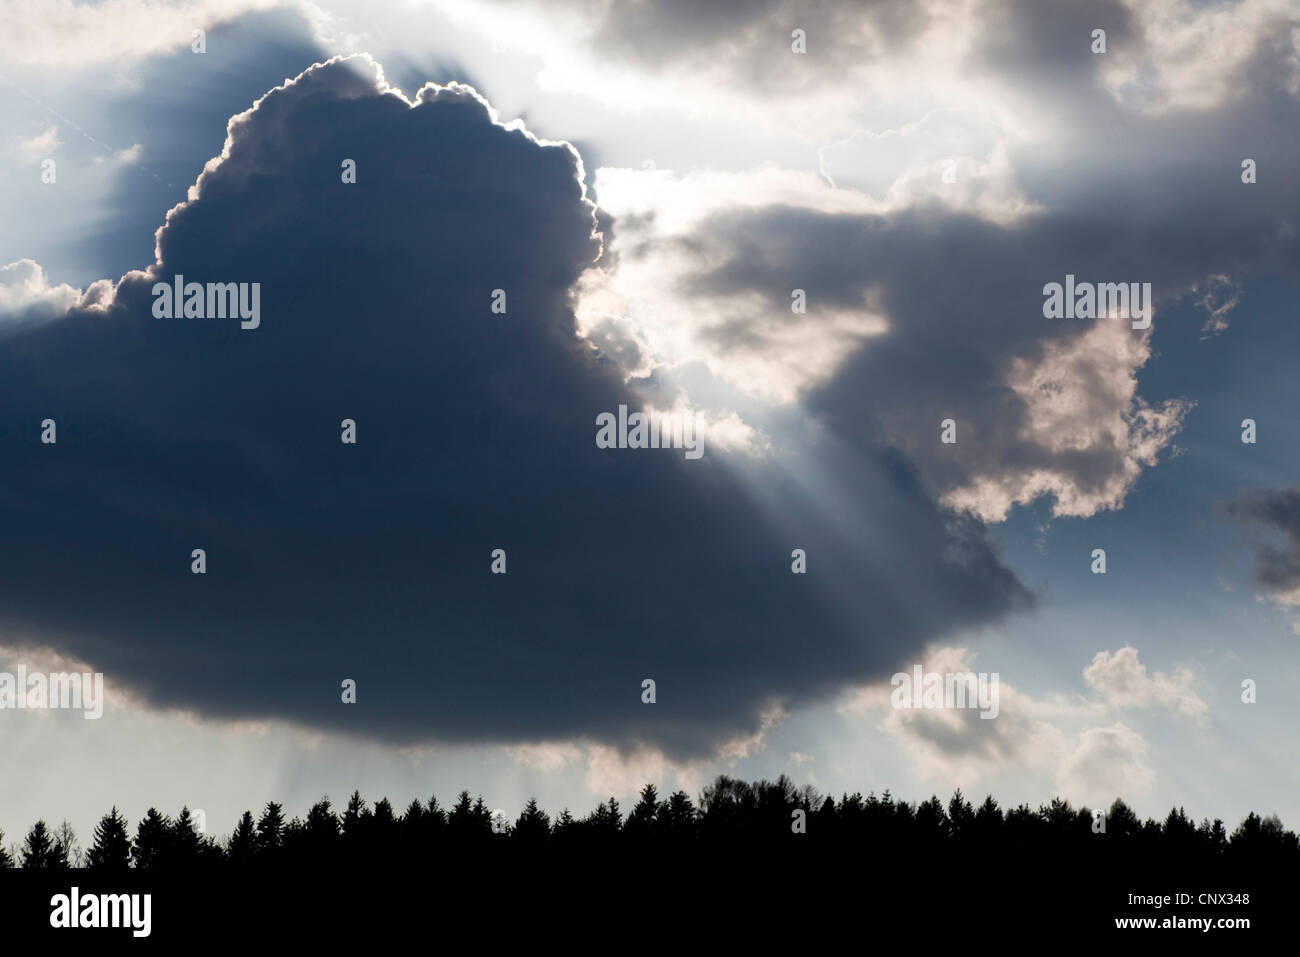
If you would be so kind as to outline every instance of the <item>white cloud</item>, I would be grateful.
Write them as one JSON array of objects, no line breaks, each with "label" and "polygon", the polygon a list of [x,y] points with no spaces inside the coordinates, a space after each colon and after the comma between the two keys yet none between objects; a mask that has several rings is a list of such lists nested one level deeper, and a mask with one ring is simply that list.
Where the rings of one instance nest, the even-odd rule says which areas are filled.
[{"label": "white cloud", "polygon": [[[1120,508],[1142,469],[1156,464],[1159,453],[1171,443],[1193,403],[1172,398],[1154,407],[1138,395],[1137,373],[1150,357],[1150,329],[1135,334],[1126,319],[1102,318],[1083,334],[1069,339],[1046,341],[1037,358],[1015,357],[1005,384],[1024,401],[1028,415],[1017,439],[1033,453],[1010,462],[991,460],[967,482],[944,493],[942,502],[991,522],[1003,521],[1013,504],[1026,504],[1044,495],[1054,495],[1053,515],[1085,518],[1101,510]],[[1085,479],[1069,463],[1086,457],[1103,464]]]},{"label": "white cloud", "polygon": [[1189,668],[1181,668],[1170,674],[1159,672],[1149,674],[1145,665],[1140,662],[1137,649],[1131,646],[1125,646],[1114,652],[1099,651],[1083,672],[1084,679],[1108,705],[1118,708],[1168,708],[1190,717],[1200,726],[1208,725],[1208,706],[1195,691],[1195,677]]},{"label": "white cloud", "polygon": [[1066,798],[1095,805],[1107,805],[1117,797],[1128,797],[1149,792],[1154,784],[1155,776],[1148,762],[1148,744],[1140,735],[1119,721],[1112,726],[1086,729],[1081,736],[1078,745],[1060,764],[1056,780],[1059,793]]},{"label": "white cloud", "polygon": [[[1094,802],[1149,791],[1155,777],[1148,761],[1148,744],[1137,732],[1118,721],[1108,727],[1096,726],[1117,708],[1161,706],[1177,710],[1204,726],[1209,710],[1193,689],[1194,680],[1189,670],[1148,675],[1134,648],[1126,647],[1113,655],[1100,651],[1082,673],[1095,697],[1053,695],[1037,698],[1020,691],[999,675],[999,713],[995,719],[981,718],[978,708],[894,708],[890,700],[893,689],[887,681],[861,686],[842,698],[838,709],[847,716],[862,713],[880,715],[880,729],[894,738],[924,775],[970,789],[988,775],[1013,772],[1041,772],[1054,775],[1056,786],[1069,798]],[[973,659],[964,647],[931,647],[921,663],[925,672],[964,673],[975,671]]]},{"label": "white cloud", "polygon": [[581,330],[602,347],[612,332],[631,339],[640,346],[640,362],[626,373],[643,375],[655,367],[685,367],[697,362],[741,393],[774,402],[792,402],[800,389],[831,374],[851,348],[886,329],[885,319],[865,302],[861,309],[830,310],[819,306],[816,328],[804,323],[773,324],[747,348],[720,348],[709,333],[774,309],[758,292],[709,295],[685,287],[689,278],[722,265],[725,251],[702,248],[697,239],[698,224],[714,213],[786,205],[821,212],[873,213],[885,209],[883,202],[853,191],[833,189],[813,173],[788,171],[769,166],[743,173],[648,171],[606,168],[597,169],[595,192],[600,207],[617,219],[608,252],[618,267],[594,267],[580,280],[576,312]]},{"label": "white cloud", "polygon": [[84,67],[190,48],[194,29],[206,29],[254,10],[290,5],[278,0],[192,0],[182,3],[166,3],[155,0],[103,0],[97,3],[86,3],[73,0],[10,0],[0,6],[0,62],[79,69]]},{"label": "white cloud", "polygon": [[554,773],[581,760],[583,755],[582,749],[572,742],[545,742],[541,743],[512,746],[509,751],[519,763],[546,773]]},{"label": "white cloud", "polygon": [[89,307],[103,306],[111,296],[113,285],[106,280],[97,280],[84,292],[66,284],[50,285],[42,266],[30,259],[22,259],[0,267],[0,329],[21,322],[39,321],[62,315],[75,306]]},{"label": "white cloud", "polygon": [[1225,274],[1215,274],[1193,288],[1192,292],[1198,295],[1197,303],[1206,311],[1207,318],[1201,329],[1202,338],[1209,338],[1225,330],[1229,326],[1228,315],[1238,304],[1238,289],[1229,276]]},{"label": "white cloud", "polygon": [[[687,762],[674,761],[661,749],[647,744],[621,748],[586,739],[544,742],[511,746],[508,752],[520,763],[548,774],[560,772],[572,766],[585,765],[584,784],[596,796],[621,798],[636,794],[647,783],[656,783],[663,790],[677,789],[694,790],[710,769],[730,765],[764,749],[768,735],[786,720],[788,713],[782,706],[774,704],[763,710],[757,731],[721,743],[710,757]],[[800,755],[799,765],[813,759],[809,756]]]},{"label": "white cloud", "polygon": [[62,145],[57,124],[50,123],[42,132],[28,139],[20,141],[17,146],[17,153],[20,159],[24,162],[34,163],[50,157]]},{"label": "white cloud", "polygon": [[[861,687],[841,699],[840,710],[847,715],[864,711],[882,713],[880,728],[897,740],[924,775],[970,788],[989,773],[1054,766],[1070,752],[1068,737],[1057,726],[1039,717],[1042,706],[998,677],[998,717],[991,719],[982,718],[976,708],[913,709],[892,707],[890,699],[893,688],[887,681]],[[921,663],[925,672],[966,673],[974,671],[968,650],[961,647],[941,647],[930,649]],[[1051,703],[1059,711],[1087,711],[1087,704],[1057,700]]]},{"label": "white cloud", "polygon": [[125,165],[133,165],[138,162],[144,148],[142,144],[137,143],[125,149],[112,151],[109,155],[96,155],[92,161],[96,166],[108,162]]},{"label": "white cloud", "polygon": [[[1274,37],[1290,35],[1294,46],[1300,50],[1300,12],[1291,0],[1241,0],[1220,4],[1193,3],[1188,0],[1123,0],[1140,29],[1141,42],[1130,46],[1118,45],[1108,51],[1100,67],[1104,86],[1116,100],[1145,114],[1210,110],[1243,95],[1249,88],[1243,74],[1262,44]],[[1300,81],[1300,69],[1296,71],[1292,82]]]}]

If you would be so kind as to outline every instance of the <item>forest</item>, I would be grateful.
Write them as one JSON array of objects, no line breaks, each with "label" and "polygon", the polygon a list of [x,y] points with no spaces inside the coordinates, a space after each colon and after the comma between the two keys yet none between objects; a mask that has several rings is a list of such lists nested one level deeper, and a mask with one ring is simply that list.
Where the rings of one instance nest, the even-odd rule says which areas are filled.
[{"label": "forest", "polygon": [[884,794],[823,796],[808,786],[800,789],[784,775],[774,781],[746,782],[721,775],[694,799],[681,789],[664,797],[649,783],[626,814],[613,797],[579,817],[565,808],[552,817],[532,799],[512,818],[462,791],[450,806],[413,799],[400,813],[386,797],[370,804],[355,791],[339,811],[324,797],[302,815],[286,819],[282,805],[269,801],[257,816],[245,810],[232,831],[218,838],[205,833],[188,806],[171,817],[152,807],[134,826],[115,806],[102,816],[84,848],[71,825],[34,822],[21,840],[8,843],[0,830],[0,868],[93,870],[262,868],[269,866],[313,866],[340,859],[405,860],[425,852],[473,851],[507,847],[561,855],[569,850],[670,847],[681,853],[747,845],[821,851],[868,847],[873,854],[919,855],[967,850],[996,850],[998,854],[1072,855],[1075,859],[1152,860],[1292,867],[1300,863],[1300,840],[1275,817],[1251,813],[1229,832],[1222,819],[1193,821],[1182,808],[1172,808],[1162,820],[1139,818],[1120,798],[1104,809],[1077,808],[1059,797],[1035,809],[1025,804],[1003,809],[991,795],[975,806],[958,789],[946,803],[936,796],[913,804]]}]

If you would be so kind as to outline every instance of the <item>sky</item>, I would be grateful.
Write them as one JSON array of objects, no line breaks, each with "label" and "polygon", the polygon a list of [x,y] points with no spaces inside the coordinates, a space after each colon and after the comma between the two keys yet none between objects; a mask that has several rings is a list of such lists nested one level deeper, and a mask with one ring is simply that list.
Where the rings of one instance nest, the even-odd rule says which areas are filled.
[{"label": "sky", "polygon": [[[137,821],[148,807],[200,809],[213,835],[271,799],[300,814],[320,796],[450,800],[463,788],[513,816],[531,795],[552,811],[632,798],[644,783],[695,793],[717,773],[920,799],[954,790],[1034,806],[1055,797],[1238,822],[1250,810],[1300,822],[1300,489],[1294,372],[1300,280],[1300,7],[1281,0],[1105,2],[985,0],[847,4],[798,0],[706,4],[515,0],[10,2],[0,13],[0,672],[103,672],[105,714],[0,708],[0,827],[12,842],[37,818],[71,821],[83,836],[112,804]],[[999,675],[998,717],[971,709],[896,708],[891,675],[923,671]],[[601,448],[598,417],[625,407],[692,422],[705,450]],[[161,316],[158,297],[180,274],[186,282],[258,284],[257,318]],[[1133,283],[1135,311],[1048,318],[1050,287]]]}]

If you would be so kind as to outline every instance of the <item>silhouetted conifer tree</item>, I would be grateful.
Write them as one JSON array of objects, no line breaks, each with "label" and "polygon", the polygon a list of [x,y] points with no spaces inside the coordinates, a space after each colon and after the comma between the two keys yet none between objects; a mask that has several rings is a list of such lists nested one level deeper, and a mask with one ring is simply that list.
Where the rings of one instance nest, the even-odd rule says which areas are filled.
[{"label": "silhouetted conifer tree", "polygon": [[567,807],[565,807],[555,821],[552,828],[552,835],[557,838],[566,839],[572,838],[574,832],[578,825],[577,822]]},{"label": "silhouetted conifer tree", "polygon": [[462,790],[448,816],[448,823],[452,836],[462,840],[467,837],[473,832],[475,821],[474,817],[475,811],[474,806],[468,791]]},{"label": "silhouetted conifer tree", "polygon": [[621,829],[622,819],[618,804],[614,798],[610,797],[607,802],[601,804],[583,820],[583,829],[589,837],[597,840],[610,839],[616,836]]},{"label": "silhouetted conifer tree", "polygon": [[1113,837],[1130,837],[1138,834],[1141,830],[1140,822],[1129,807],[1121,799],[1116,798],[1107,812],[1106,817],[1106,835]]},{"label": "silhouetted conifer tree", "polygon": [[698,823],[698,811],[690,797],[682,789],[671,794],[660,814],[664,835],[675,838],[690,838],[696,835]]},{"label": "silhouetted conifer tree", "polygon": [[255,846],[257,854],[264,857],[273,857],[279,852],[283,845],[284,831],[284,821],[281,805],[275,802],[268,802],[258,822]]},{"label": "silhouetted conifer tree", "polygon": [[256,851],[256,827],[251,811],[245,810],[227,843],[226,856],[232,863],[242,865],[251,862]]},{"label": "silhouetted conifer tree", "polygon": [[549,816],[540,809],[535,798],[530,798],[514,825],[512,836],[521,841],[528,842],[536,842],[545,840],[550,834],[550,823]]},{"label": "silhouetted conifer tree", "polygon": [[955,838],[961,839],[972,836],[974,827],[975,812],[970,802],[966,800],[960,788],[956,788],[948,804],[947,814],[949,825],[949,833]]},{"label": "silhouetted conifer tree", "polygon": [[472,810],[472,832],[479,835],[490,835],[492,831],[492,813],[487,807],[482,796],[480,794],[475,800]]},{"label": "silhouetted conifer tree", "polygon": [[625,825],[628,833],[635,836],[647,836],[654,830],[660,806],[657,790],[654,784],[648,783],[641,790],[638,802],[633,808],[629,815]]},{"label": "silhouetted conifer tree", "polygon": [[131,842],[128,832],[128,822],[115,806],[101,818],[93,833],[92,844],[86,854],[86,866],[91,870],[118,871],[129,868],[131,861]]},{"label": "silhouetted conifer tree", "polygon": [[355,850],[360,848],[365,838],[364,833],[371,815],[358,791],[354,790],[342,815],[341,820],[342,835],[345,845]]},{"label": "silhouetted conifer tree", "polygon": [[166,858],[166,864],[182,867],[191,867],[200,857],[200,836],[191,812],[188,806],[183,806],[181,812],[171,823]]},{"label": "silhouetted conifer tree", "polygon": [[[990,794],[976,810],[958,788],[945,806],[936,795],[914,806],[890,794],[844,794],[839,802],[808,787],[798,788],[786,776],[749,783],[721,776],[703,790],[698,808],[681,789],[662,801],[654,784],[646,784],[625,822],[614,796],[577,821],[567,807],[553,821],[532,797],[507,829],[515,848],[553,847],[557,853],[588,847],[643,847],[637,840],[688,841],[708,853],[719,844],[742,844],[791,833],[792,813],[799,808],[808,814],[807,837],[785,845],[800,851],[871,847],[873,853],[915,855],[917,850],[959,841],[1000,860],[1020,858],[1022,866],[1042,866],[1044,855],[1069,859],[1081,870],[1123,868],[1144,861],[1297,868],[1300,864],[1300,838],[1276,817],[1250,813],[1229,836],[1221,819],[1192,822],[1182,807],[1172,808],[1162,821],[1141,821],[1117,798],[1107,813],[1105,830],[1095,829],[1094,811],[1057,797],[1033,811],[1023,803],[1004,813]],[[132,863],[139,868],[209,869],[226,860],[235,865],[275,862],[318,869],[342,851],[363,863],[387,869],[405,860],[471,843],[476,854],[495,842],[486,801],[463,790],[449,814],[432,797],[427,806],[413,799],[398,818],[389,800],[381,798],[370,812],[357,791],[339,816],[325,797],[286,824],[281,805],[269,801],[258,821],[246,810],[223,847],[197,831],[188,806],[173,820],[150,808],[129,841],[126,818],[115,807],[99,821],[84,862],[99,871],[121,870]],[[18,855],[0,848],[0,865],[45,869],[67,867],[76,853],[76,836],[68,824],[53,832],[40,820],[31,828]]]},{"label": "silhouetted conifer tree", "polygon": [[21,851],[21,864],[22,868],[39,869],[67,868],[66,849],[54,839],[44,821],[39,819],[28,832]]},{"label": "silhouetted conifer tree", "polygon": [[137,826],[137,831],[132,848],[132,858],[136,868],[146,868],[156,866],[165,860],[170,828],[170,821],[154,808],[150,808]]},{"label": "silhouetted conifer tree", "polygon": [[447,817],[446,811],[442,808],[435,795],[430,797],[424,819],[427,827],[430,833],[436,832],[446,825]]},{"label": "silhouetted conifer tree", "polygon": [[997,801],[989,794],[975,813],[973,823],[973,831],[981,841],[990,842],[1000,837],[1004,823],[1002,813]]},{"label": "silhouetted conifer tree", "polygon": [[919,836],[924,840],[936,840],[944,837],[947,833],[948,820],[942,803],[935,794],[917,806],[915,817],[915,821]]}]

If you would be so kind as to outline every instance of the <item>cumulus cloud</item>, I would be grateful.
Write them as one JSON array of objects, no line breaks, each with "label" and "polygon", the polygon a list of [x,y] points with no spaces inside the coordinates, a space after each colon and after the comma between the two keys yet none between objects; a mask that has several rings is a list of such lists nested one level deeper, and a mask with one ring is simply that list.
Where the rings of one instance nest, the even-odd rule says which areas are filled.
[{"label": "cumulus cloud", "polygon": [[[978,708],[894,708],[890,700],[894,689],[887,682],[857,688],[842,699],[839,706],[844,713],[882,713],[881,729],[894,738],[927,776],[972,786],[984,776],[1003,771],[1054,766],[1070,751],[1067,735],[1043,714],[1087,711],[1086,704],[1058,699],[1039,703],[999,677],[997,718],[982,718]],[[966,674],[974,671],[972,655],[963,647],[936,647],[917,659],[925,672]]]},{"label": "cumulus cloud", "polygon": [[1108,704],[1117,708],[1168,708],[1189,717],[1202,726],[1208,725],[1208,706],[1195,691],[1195,677],[1189,668],[1181,668],[1170,674],[1159,672],[1148,674],[1147,667],[1139,660],[1137,648],[1126,646],[1114,652],[1099,651],[1083,672],[1085,682]]},{"label": "cumulus cloud", "polygon": [[1013,505],[1031,502],[1043,495],[1052,496],[1054,515],[1084,517],[1120,506],[1143,469],[1156,465],[1159,453],[1169,446],[1193,403],[1174,398],[1153,406],[1137,394],[1137,373],[1150,357],[1150,333],[1136,334],[1124,323],[1112,319],[1100,322],[1075,339],[1045,342],[1040,357],[1015,357],[1003,382],[1023,404],[1020,425],[1011,438],[1019,444],[1014,462],[1008,445],[979,448],[989,454],[966,457],[968,478],[944,493],[944,502],[994,522],[1004,520]]},{"label": "cumulus cloud", "polygon": [[[158,232],[155,264],[121,278],[106,309],[81,308],[0,343],[1,433],[10,449],[0,504],[11,545],[0,556],[0,617],[62,651],[85,658],[154,705],[240,721],[273,718],[396,741],[590,742],[623,755],[683,762],[758,746],[773,716],[831,695],[846,683],[890,671],[907,649],[962,627],[993,622],[1031,600],[974,523],[955,520],[932,502],[914,473],[886,449],[809,448],[828,461],[844,507],[827,510],[826,490],[761,460],[710,447],[698,462],[671,451],[600,450],[594,443],[596,414],[639,402],[620,367],[578,334],[571,291],[602,250],[577,151],[502,122],[469,86],[426,86],[410,101],[389,88],[375,63],[363,57],[318,64],[229,121],[227,143]],[[194,282],[260,282],[261,326],[244,331],[236,320],[154,319],[152,285],[180,274]],[[60,424],[57,448],[35,442],[31,424],[53,414]],[[818,575],[790,574],[793,546],[813,555]],[[358,704],[339,704],[342,679],[358,681]],[[207,575],[190,574],[191,549],[207,549]],[[357,421],[357,445],[339,443],[341,419]],[[507,550],[508,574],[490,574],[491,550]],[[658,681],[658,703],[641,703],[641,679]],[[815,653],[790,648],[790,635],[815,635]],[[490,312],[493,289],[507,291],[507,314]],[[342,159],[356,160],[357,183],[340,182]]]},{"label": "cumulus cloud", "polygon": [[[881,715],[880,729],[894,738],[924,773],[938,780],[972,786],[990,774],[1043,770],[1054,775],[1056,785],[1067,797],[1090,801],[1109,801],[1117,795],[1149,791],[1154,775],[1148,763],[1148,747],[1142,736],[1118,720],[1108,727],[1096,725],[1121,709],[1162,707],[1190,717],[1200,728],[1208,725],[1208,707],[1196,692],[1194,677],[1188,668],[1150,675],[1132,647],[1127,646],[1112,654],[1101,650],[1082,672],[1092,696],[1054,694],[1038,697],[1022,692],[999,673],[997,717],[983,718],[978,708],[898,708],[890,701],[894,688],[883,682],[858,687],[840,698],[841,713]],[[943,646],[930,648],[917,661],[928,674],[977,674],[975,658],[963,647]]]},{"label": "cumulus cloud", "polygon": [[66,284],[51,284],[41,266],[31,259],[23,259],[0,267],[0,335],[13,332],[26,326],[63,315],[74,307],[93,308],[102,306],[111,296],[112,284],[106,280],[96,281],[85,292]]},{"label": "cumulus cloud", "polygon": [[1147,793],[1155,782],[1155,776],[1148,759],[1149,748],[1144,738],[1120,721],[1108,727],[1091,728],[1083,732],[1076,748],[1067,755],[1059,767],[1056,778],[1057,790],[1067,798],[1096,805],[1107,805],[1119,796],[1128,797]]}]

